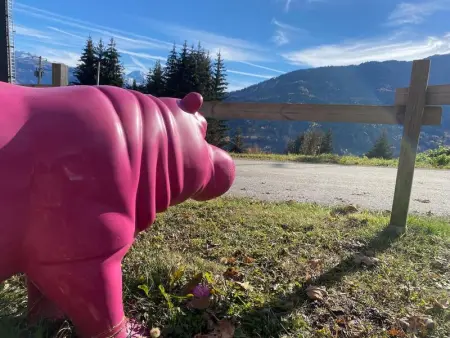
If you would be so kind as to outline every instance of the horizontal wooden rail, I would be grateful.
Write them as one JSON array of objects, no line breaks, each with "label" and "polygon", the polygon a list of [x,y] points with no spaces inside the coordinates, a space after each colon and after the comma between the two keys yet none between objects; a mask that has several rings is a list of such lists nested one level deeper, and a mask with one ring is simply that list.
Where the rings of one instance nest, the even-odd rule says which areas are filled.
[{"label": "horizontal wooden rail", "polygon": [[[450,105],[450,85],[436,85],[432,86],[428,86],[426,96],[426,105]],[[406,105],[408,98],[409,88],[397,88],[395,96],[395,105]]]},{"label": "horizontal wooden rail", "polygon": [[[405,106],[343,105],[269,103],[215,102],[210,101],[203,103],[200,112],[206,117],[221,119],[247,119],[270,120],[309,121],[310,122],[331,122],[354,123],[387,124],[403,124],[405,115]],[[442,107],[425,106],[422,122],[423,125],[441,125]]]}]

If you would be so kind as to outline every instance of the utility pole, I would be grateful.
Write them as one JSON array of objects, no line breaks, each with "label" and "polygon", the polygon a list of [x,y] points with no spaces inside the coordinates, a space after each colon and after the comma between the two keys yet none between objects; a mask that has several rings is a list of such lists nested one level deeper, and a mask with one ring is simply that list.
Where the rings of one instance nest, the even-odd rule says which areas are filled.
[{"label": "utility pole", "polygon": [[37,85],[39,85],[41,84],[41,80],[44,73],[44,71],[42,65],[42,58],[40,55],[39,58],[38,69],[37,67],[34,73],[34,76],[37,77]]},{"label": "utility pole", "polygon": [[97,68],[98,66],[97,73],[97,85],[101,84],[100,83],[100,72],[101,62],[99,59],[98,63]]}]

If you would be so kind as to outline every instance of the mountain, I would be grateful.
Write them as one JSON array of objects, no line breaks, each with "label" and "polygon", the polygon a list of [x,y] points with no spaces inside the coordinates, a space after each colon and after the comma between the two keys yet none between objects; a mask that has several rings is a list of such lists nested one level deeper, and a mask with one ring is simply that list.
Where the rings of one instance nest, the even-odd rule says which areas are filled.
[{"label": "mountain", "polygon": [[[34,75],[34,71],[35,71],[38,65],[39,59],[38,57],[29,53],[21,51],[15,51],[16,71],[16,77],[17,83],[22,84],[37,84],[37,79]],[[125,83],[132,85],[134,78],[139,85],[144,82],[146,74],[141,71],[133,71],[125,75]],[[41,84],[51,84],[52,80],[51,71],[51,62],[43,59],[42,62],[44,72]],[[69,83],[76,80],[73,74],[74,68],[69,66]]]},{"label": "mountain", "polygon": [[[38,67],[39,59],[38,57],[29,53],[20,51],[15,51],[16,71],[16,82],[20,84],[37,84],[37,78],[33,75],[37,67]],[[44,72],[41,81],[42,84],[51,84],[52,80],[52,68],[51,63],[43,59],[42,64]],[[73,74],[74,68],[69,67],[69,82],[76,80]]]},{"label": "mountain", "polygon": [[[354,66],[333,66],[293,71],[229,94],[227,101],[242,102],[269,102],[278,103],[285,102],[296,103],[343,104],[392,105],[394,101],[395,89],[409,86],[412,62],[388,61],[384,62],[369,62]],[[362,154],[368,151],[381,133],[382,128],[386,129],[398,155],[399,150],[402,128],[398,126],[390,126],[363,124],[333,123],[321,123],[323,130],[332,128],[333,134],[334,151],[338,153]],[[289,139],[294,137],[308,128],[309,123],[303,122],[240,120],[230,120],[229,125],[232,133],[236,128],[240,127],[248,145],[256,145],[269,151],[278,152],[283,152]],[[450,143],[450,107],[444,107],[442,126],[429,126],[423,127],[421,136],[420,151],[435,147],[441,142]],[[431,56],[430,85],[445,84],[450,84],[450,55]]]},{"label": "mountain", "polygon": [[136,83],[139,85],[144,83],[147,74],[142,71],[137,70],[129,73],[125,76],[125,83],[129,85],[132,85],[134,80],[136,80]]}]

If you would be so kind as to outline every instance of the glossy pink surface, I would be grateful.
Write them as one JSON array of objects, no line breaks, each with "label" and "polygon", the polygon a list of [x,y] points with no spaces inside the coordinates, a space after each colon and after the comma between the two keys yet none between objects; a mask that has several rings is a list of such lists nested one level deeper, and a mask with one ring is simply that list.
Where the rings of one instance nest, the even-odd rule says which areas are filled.
[{"label": "glossy pink surface", "polygon": [[41,316],[58,317],[64,314],[71,319],[82,337],[108,337],[117,332],[117,338],[126,337],[122,297],[121,261],[132,244],[137,233],[146,229],[154,222],[157,213],[188,199],[207,200],[223,195],[232,185],[235,175],[234,163],[227,153],[205,142],[206,120],[197,112],[202,103],[202,97],[196,93],[189,94],[182,100],[171,98],[158,98],[119,88],[106,86],[77,86],[46,88],[32,88],[0,83],[0,282],[17,273],[25,273],[29,280],[30,317],[35,318]]}]

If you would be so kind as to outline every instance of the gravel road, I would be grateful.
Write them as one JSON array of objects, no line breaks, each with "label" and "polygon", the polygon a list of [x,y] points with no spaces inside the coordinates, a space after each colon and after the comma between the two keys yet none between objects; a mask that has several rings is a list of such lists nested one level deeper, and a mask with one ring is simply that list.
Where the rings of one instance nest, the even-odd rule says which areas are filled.
[{"label": "gravel road", "polygon": [[[370,167],[276,162],[245,160],[235,160],[237,167],[236,180],[228,195],[280,201],[293,200],[303,202],[314,202],[325,205],[332,205],[353,204],[366,209],[377,210],[391,210],[397,169],[393,168]],[[410,213],[429,213],[441,216],[450,216],[450,170],[434,170],[416,169],[410,205]]]}]

